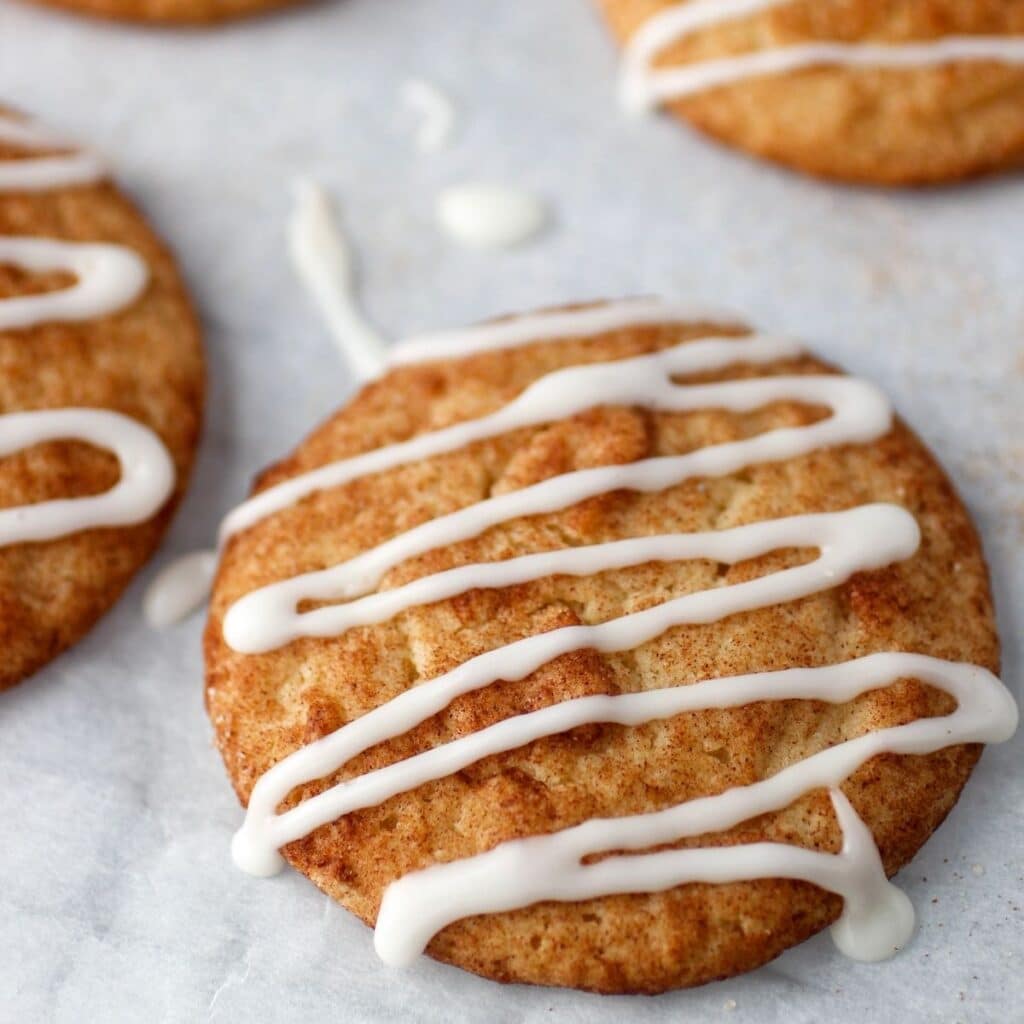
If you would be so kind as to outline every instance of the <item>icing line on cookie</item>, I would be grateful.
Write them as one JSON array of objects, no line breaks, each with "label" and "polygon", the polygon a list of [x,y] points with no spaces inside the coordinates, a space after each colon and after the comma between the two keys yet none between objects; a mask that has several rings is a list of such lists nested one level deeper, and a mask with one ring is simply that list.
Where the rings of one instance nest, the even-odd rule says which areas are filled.
[{"label": "icing line on cookie", "polygon": [[1024,37],[965,35],[916,42],[884,44],[827,42],[787,45],[742,55],[704,60],[688,66],[656,69],[652,62],[669,46],[705,28],[792,3],[792,0],[696,0],[667,8],[648,19],[627,42],[623,58],[620,93],[625,108],[632,110],[648,110],[667,100],[678,99],[754,77],[762,77],[823,65],[901,69],[941,66],[959,61],[991,61],[1010,64],[1024,64]]},{"label": "icing line on cookie", "polygon": [[119,481],[104,494],[68,499],[58,499],[0,510],[0,546],[47,540],[94,528],[133,524],[150,518],[162,507],[174,488],[175,468],[165,445],[151,429],[128,417],[110,410],[89,408],[61,408],[10,413],[0,416],[0,458],[48,441],[70,440],[84,442],[110,451],[118,458],[121,472]]},{"label": "icing line on cookie", "polygon": [[325,190],[311,180],[303,179],[295,184],[295,205],[288,229],[289,252],[298,276],[314,299],[339,350],[361,380],[374,379],[384,370],[386,344],[378,332],[372,328],[359,308],[354,295],[354,276],[352,257]]},{"label": "icing line on cookie", "polygon": [[34,121],[24,120],[0,114],[0,142],[27,148],[49,148],[72,149],[68,152],[52,155],[19,158],[0,161],[0,191],[40,191],[82,184],[93,184],[104,179],[107,173],[104,165],[96,154],[76,147],[72,148],[68,142],[52,134]]},{"label": "icing line on cookie", "polygon": [[46,238],[0,236],[0,262],[37,272],[62,270],[74,275],[77,280],[71,285],[53,292],[0,299],[0,330],[27,328],[44,323],[62,321],[83,321],[115,313],[133,303],[142,294],[148,279],[148,267],[139,255],[129,248],[116,244],[67,242]]},{"label": "icing line on cookie", "polygon": [[418,335],[393,346],[387,358],[391,366],[467,357],[481,353],[560,340],[580,340],[630,327],[688,324],[715,324],[721,326],[739,326],[739,317],[723,309],[667,301],[656,298],[628,298],[614,302],[577,309],[542,312],[479,325]]}]

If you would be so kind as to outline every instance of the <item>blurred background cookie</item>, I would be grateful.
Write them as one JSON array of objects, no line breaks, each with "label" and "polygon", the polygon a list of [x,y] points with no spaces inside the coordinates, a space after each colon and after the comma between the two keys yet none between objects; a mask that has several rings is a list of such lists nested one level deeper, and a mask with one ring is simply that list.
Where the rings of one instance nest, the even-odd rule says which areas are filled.
[{"label": "blurred background cookie", "polygon": [[172,257],[131,203],[110,183],[101,161],[8,110],[0,108],[0,454],[0,689],[15,684],[80,638],[113,603],[156,546],[186,485],[200,432],[204,379],[199,327]]},{"label": "blurred background cookie", "polygon": [[265,13],[294,4],[299,0],[36,0],[46,5],[89,15],[118,20],[170,24],[210,24]]},{"label": "blurred background cookie", "polygon": [[638,110],[660,105],[713,137],[754,154],[815,174],[844,180],[883,184],[936,183],[1018,166],[1024,156],[1024,3],[1019,0],[756,0],[598,0],[613,31],[626,47],[622,75],[623,102]]}]

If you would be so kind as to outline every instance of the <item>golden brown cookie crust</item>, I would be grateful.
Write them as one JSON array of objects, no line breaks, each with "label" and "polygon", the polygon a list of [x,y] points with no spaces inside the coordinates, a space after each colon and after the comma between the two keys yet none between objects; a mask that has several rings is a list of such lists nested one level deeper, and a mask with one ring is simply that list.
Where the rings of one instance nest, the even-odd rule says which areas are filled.
[{"label": "golden brown cookie crust", "polygon": [[[92,530],[45,542],[0,547],[0,690],[16,684],[82,637],[115,600],[156,547],[187,484],[200,431],[204,385],[204,370],[199,328],[173,259],[134,207],[112,183],[105,183],[35,192],[0,191],[0,235],[33,236],[85,242],[114,242],[136,250],[147,263],[151,277],[143,295],[131,306],[114,315],[78,323],[50,323],[19,330],[0,330],[0,413],[77,406],[112,409],[132,417],[154,429],[170,450],[177,472],[175,495],[158,516],[138,526]],[[38,445],[0,460],[0,508],[98,493],[117,483],[118,469],[114,456],[77,441]],[[64,274],[29,274],[0,263],[0,299],[59,287],[70,282]],[[0,144],[0,160],[16,159],[26,152]]]},{"label": "golden brown cookie crust", "polygon": [[[600,622],[686,592],[752,578],[808,556],[782,551],[729,568],[704,561],[642,566],[583,579],[558,577],[503,590],[474,591],[332,639],[304,639],[262,656],[241,655],[225,646],[221,622],[232,601],[262,585],[340,562],[428,518],[574,469],[679,452],[817,418],[818,410],[782,402],[751,415],[712,411],[661,415],[633,408],[606,408],[512,434],[320,493],[238,535],[227,546],[216,582],[205,640],[208,709],[229,775],[243,804],[259,776],[281,758],[428,678],[523,636],[572,624]],[[924,535],[920,553],[902,564],[858,575],[832,591],[703,626],[680,627],[635,650],[606,656],[587,649],[558,659],[519,683],[502,682],[463,697],[410,733],[366,752],[330,778],[296,790],[287,805],[337,782],[485,727],[502,718],[582,695],[629,692],[754,671],[829,664],[876,651],[912,651],[997,668],[998,646],[984,558],[969,518],[940,467],[909,430],[900,423],[876,443],[830,450],[716,479],[694,480],[658,494],[611,493],[552,515],[515,520],[480,536],[402,564],[384,578],[384,589],[460,564],[630,536],[723,528],[790,514],[837,510],[872,501],[898,502],[916,515]],[[527,745],[328,825],[283,850],[290,863],[366,922],[373,923],[385,885],[409,871],[482,852],[505,840],[563,829],[590,818],[647,812],[763,778],[821,748],[865,732],[952,710],[949,698],[911,679],[843,706],[790,700],[688,714],[634,728],[597,724]],[[519,911],[468,918],[443,930],[428,947],[429,954],[494,979],[622,992],[654,992],[702,983],[756,967],[835,920],[842,901],[808,883],[767,879],[723,885],[688,884],[663,893],[615,896],[577,903],[545,902]],[[556,367],[637,356],[710,332],[697,325],[631,328],[580,341],[566,341],[393,370],[369,386],[257,482],[257,491],[324,463],[493,411]],[[923,757],[875,757],[842,787],[873,832],[890,874],[908,861],[952,807],[980,751],[963,745]],[[678,846],[775,840],[835,852],[840,839],[827,794],[819,789],[779,812]],[[752,371],[743,367],[699,379],[828,370],[816,358],[804,357]]]},{"label": "golden brown cookie crust", "polygon": [[[824,67],[745,81],[667,104],[668,110],[718,140],[811,174],[855,182],[900,185],[940,183],[1019,166],[1024,160],[1024,68],[991,63],[966,62],[940,68],[900,70]],[[791,4],[707,29],[665,51],[657,65],[671,66],[777,47],[820,41],[894,43],[929,40],[954,34],[1024,36],[1024,0],[796,0]],[[680,0],[598,0],[615,35],[624,42],[650,17],[677,4]]]},{"label": "golden brown cookie crust", "polygon": [[267,13],[297,4],[301,0],[33,0],[41,4],[91,16],[116,20],[172,25],[207,25]]}]

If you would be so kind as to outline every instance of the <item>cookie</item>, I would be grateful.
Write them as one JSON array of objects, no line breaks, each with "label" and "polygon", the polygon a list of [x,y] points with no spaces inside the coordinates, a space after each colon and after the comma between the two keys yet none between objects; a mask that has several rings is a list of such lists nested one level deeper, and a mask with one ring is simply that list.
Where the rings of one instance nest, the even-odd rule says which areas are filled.
[{"label": "cookie", "polygon": [[871,383],[841,375],[793,343],[649,299],[516,318],[408,343],[394,351],[391,368],[258,480],[253,497],[227,518],[205,640],[207,706],[221,755],[247,816],[231,847],[239,867],[269,875],[285,860],[376,930],[376,948],[388,963],[407,964],[422,951],[490,978],[616,992],[659,992],[751,970],[835,921],[836,944],[861,960],[887,956],[908,939],[914,911],[888,877],[909,860],[952,808],[985,743],[1013,732],[1016,708],[996,676],[998,645],[986,566],[973,526],[944,472]]},{"label": "cookie", "polygon": [[660,105],[712,137],[751,153],[816,175],[856,182],[898,185],[937,183],[1019,166],[1024,156],[1024,2],[1017,0],[786,0],[598,0],[610,27],[625,46],[622,80],[623,102],[636,110]]},{"label": "cookie", "polygon": [[0,690],[19,682],[82,637],[112,604],[156,547],[186,486],[200,431],[204,372],[198,325],[173,259],[134,207],[109,180],[97,156],[71,148],[31,122],[0,109],[0,631]]},{"label": "cookie", "polygon": [[172,25],[198,25],[211,24],[266,13],[292,5],[299,0],[37,0],[47,5],[78,13],[115,20]]}]

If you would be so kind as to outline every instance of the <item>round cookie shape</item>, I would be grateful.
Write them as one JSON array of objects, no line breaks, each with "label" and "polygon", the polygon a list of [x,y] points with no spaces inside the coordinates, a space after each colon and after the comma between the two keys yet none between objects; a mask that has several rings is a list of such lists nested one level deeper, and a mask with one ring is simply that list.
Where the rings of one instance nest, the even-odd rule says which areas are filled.
[{"label": "round cookie shape", "polygon": [[268,13],[278,9],[294,5],[299,0],[36,0],[45,5],[91,16],[124,21],[171,25],[206,25]]},{"label": "round cookie shape", "polygon": [[225,766],[248,816],[233,845],[236,861],[257,875],[274,871],[276,852],[364,921],[377,925],[377,950],[396,963],[419,950],[493,979],[619,992],[660,992],[752,970],[836,920],[836,944],[861,958],[878,958],[906,940],[913,912],[886,878],[909,860],[951,809],[986,741],[1007,738],[1017,712],[995,677],[999,650],[985,562],[974,528],[941,468],[871,384],[841,375],[790,343],[638,301],[522,319],[409,344],[395,351],[390,369],[258,480],[253,498],[229,518],[205,639],[207,706]]},{"label": "round cookie shape", "polygon": [[1012,168],[1024,161],[1024,3],[1019,0],[899,0],[895,2],[821,0],[598,0],[611,29],[624,46],[623,97],[627,105],[664,107],[715,139],[814,175],[855,182],[891,185],[934,184]]},{"label": "round cookie shape", "polygon": [[173,259],[131,203],[108,181],[98,157],[58,140],[36,124],[0,108],[0,587],[1,689],[14,685],[81,638],[114,602],[155,549],[186,486],[200,432],[204,387],[204,366],[198,325]]}]

